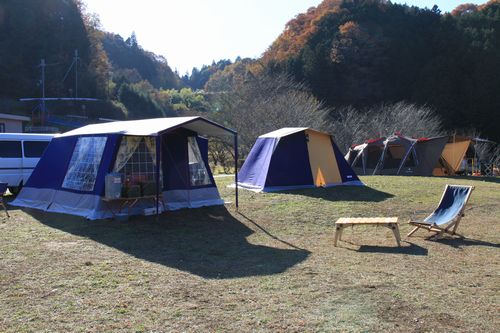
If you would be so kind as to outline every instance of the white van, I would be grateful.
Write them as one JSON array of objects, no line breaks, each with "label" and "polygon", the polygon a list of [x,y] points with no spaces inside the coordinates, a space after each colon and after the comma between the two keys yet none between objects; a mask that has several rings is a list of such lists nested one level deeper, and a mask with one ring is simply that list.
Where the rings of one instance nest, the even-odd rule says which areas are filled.
[{"label": "white van", "polygon": [[12,193],[16,193],[26,182],[43,154],[46,148],[55,134],[37,134],[15,133],[0,133],[0,182],[8,183],[8,187]]}]

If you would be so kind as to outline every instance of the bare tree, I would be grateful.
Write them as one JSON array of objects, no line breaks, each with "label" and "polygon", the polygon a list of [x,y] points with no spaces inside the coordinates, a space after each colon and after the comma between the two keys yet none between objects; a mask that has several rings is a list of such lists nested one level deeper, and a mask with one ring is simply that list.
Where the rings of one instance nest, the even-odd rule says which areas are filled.
[{"label": "bare tree", "polygon": [[325,130],[329,129],[328,118],[329,110],[310,93],[303,84],[294,82],[288,75],[271,76],[267,75],[253,75],[249,72],[244,82],[240,82],[232,85],[230,90],[216,95],[216,103],[220,106],[220,110],[217,114],[217,120],[234,128],[239,132],[242,154],[246,155],[259,135],[284,127],[310,127],[320,130]]},{"label": "bare tree", "polygon": [[441,121],[431,108],[403,102],[399,102],[394,104],[385,104],[365,109],[358,110],[350,106],[336,109],[332,112],[331,131],[335,138],[337,143],[342,150],[347,151],[352,144],[359,144],[369,139],[392,135],[397,132],[410,137],[429,137],[443,135]]}]

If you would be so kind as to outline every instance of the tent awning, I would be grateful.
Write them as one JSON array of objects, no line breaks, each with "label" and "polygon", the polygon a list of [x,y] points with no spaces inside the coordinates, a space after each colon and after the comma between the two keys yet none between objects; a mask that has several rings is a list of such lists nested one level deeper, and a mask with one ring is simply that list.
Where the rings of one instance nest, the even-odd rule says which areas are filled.
[{"label": "tent awning", "polygon": [[173,117],[169,118],[159,118],[138,120],[122,121],[88,125],[62,134],[59,137],[82,135],[113,134],[119,134],[137,136],[157,136],[174,129],[181,127],[194,131],[203,136],[219,136],[236,135],[235,131],[201,117]]}]

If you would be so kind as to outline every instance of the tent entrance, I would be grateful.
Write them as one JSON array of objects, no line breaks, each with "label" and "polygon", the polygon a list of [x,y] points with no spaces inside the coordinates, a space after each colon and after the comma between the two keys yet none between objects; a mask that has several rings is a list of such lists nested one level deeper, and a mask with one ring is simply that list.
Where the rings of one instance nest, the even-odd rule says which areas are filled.
[{"label": "tent entrance", "polygon": [[189,170],[190,186],[203,186],[212,184],[208,171],[207,167],[204,161],[198,144],[195,137],[191,136],[188,139],[188,160]]},{"label": "tent entrance", "polygon": [[[123,175],[123,180],[122,197],[139,197],[156,195],[156,143],[154,137],[124,136],[121,140],[120,146],[117,153],[113,171]],[[161,168],[160,169],[160,185],[162,177]]]},{"label": "tent entrance", "polygon": [[325,134],[307,130],[306,133],[308,140],[307,139],[309,157],[313,179],[315,186],[323,186],[330,184],[341,183],[342,181],[332,148],[332,144],[330,136]]}]

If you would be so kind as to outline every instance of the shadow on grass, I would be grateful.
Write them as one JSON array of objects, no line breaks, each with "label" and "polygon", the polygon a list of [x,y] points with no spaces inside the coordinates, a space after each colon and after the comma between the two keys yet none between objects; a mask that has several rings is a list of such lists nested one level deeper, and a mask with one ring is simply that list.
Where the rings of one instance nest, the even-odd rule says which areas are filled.
[{"label": "shadow on grass", "polygon": [[336,187],[303,189],[284,191],[279,193],[284,193],[307,196],[310,197],[319,198],[330,201],[350,201],[373,202],[380,202],[393,197],[394,195],[371,188],[367,186],[334,186]]},{"label": "shadow on grass", "polygon": [[[460,248],[464,246],[483,246],[496,248],[500,248],[500,244],[479,240],[467,238],[441,238],[443,239],[433,240],[435,242],[451,246],[455,248]],[[427,240],[431,240],[430,238],[425,239]]]},{"label": "shadow on grass", "polygon": [[82,218],[62,214],[48,213],[30,209],[24,211],[45,225],[79,236],[85,237],[123,252],[140,259],[185,271],[208,279],[223,279],[278,274],[301,262],[307,258],[310,252],[295,248],[283,249],[251,244],[245,239],[254,232],[235,218],[223,207],[207,207],[209,208],[189,209],[161,214],[157,222],[156,217],[132,217],[128,222],[120,222],[113,220],[88,221]]},{"label": "shadow on grass", "polygon": [[410,242],[402,242],[410,245],[408,246],[404,246],[399,247],[395,246],[394,247],[384,246],[373,246],[361,245],[357,251],[358,252],[384,253],[387,254],[402,254],[420,256],[424,256],[428,255],[428,250],[425,248]]}]

